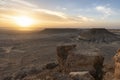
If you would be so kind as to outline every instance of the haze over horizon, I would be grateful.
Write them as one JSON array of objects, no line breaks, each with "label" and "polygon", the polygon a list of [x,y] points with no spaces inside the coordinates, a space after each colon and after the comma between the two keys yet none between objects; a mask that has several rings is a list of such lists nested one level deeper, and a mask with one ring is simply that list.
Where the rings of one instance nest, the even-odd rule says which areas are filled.
[{"label": "haze over horizon", "polygon": [[49,28],[53,27],[67,28],[85,28],[96,27],[115,28],[120,28],[120,22],[119,24],[120,18],[120,4],[119,6],[120,1],[118,0],[0,0],[0,28],[2,28],[6,27],[10,29],[17,28],[22,28],[30,26],[32,28]]}]

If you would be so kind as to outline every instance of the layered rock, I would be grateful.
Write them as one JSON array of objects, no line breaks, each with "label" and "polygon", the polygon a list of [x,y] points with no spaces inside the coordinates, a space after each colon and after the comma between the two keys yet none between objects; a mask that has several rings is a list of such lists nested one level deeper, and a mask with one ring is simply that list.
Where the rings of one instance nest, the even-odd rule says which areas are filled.
[{"label": "layered rock", "polygon": [[92,42],[96,42],[99,43],[103,42],[107,43],[115,41],[119,41],[120,39],[118,36],[118,35],[115,34],[103,28],[95,28],[91,29],[87,31],[81,33],[78,38],[81,40]]}]

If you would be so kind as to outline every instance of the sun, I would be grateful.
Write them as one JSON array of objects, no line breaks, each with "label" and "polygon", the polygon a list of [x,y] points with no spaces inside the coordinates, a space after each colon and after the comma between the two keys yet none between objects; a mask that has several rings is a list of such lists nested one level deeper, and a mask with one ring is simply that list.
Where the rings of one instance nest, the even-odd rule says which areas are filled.
[{"label": "sun", "polygon": [[15,23],[21,27],[26,28],[32,26],[35,22],[33,19],[27,16],[16,16],[18,17],[14,17]]}]

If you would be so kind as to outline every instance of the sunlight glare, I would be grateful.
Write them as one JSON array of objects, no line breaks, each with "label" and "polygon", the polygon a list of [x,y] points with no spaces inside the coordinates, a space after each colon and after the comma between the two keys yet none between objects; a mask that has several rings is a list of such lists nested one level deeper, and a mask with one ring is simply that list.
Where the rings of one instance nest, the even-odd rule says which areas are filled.
[{"label": "sunlight glare", "polygon": [[19,26],[24,28],[32,26],[35,22],[34,21],[32,18],[25,16],[16,16],[18,17],[14,17],[14,19],[17,25],[19,25]]}]

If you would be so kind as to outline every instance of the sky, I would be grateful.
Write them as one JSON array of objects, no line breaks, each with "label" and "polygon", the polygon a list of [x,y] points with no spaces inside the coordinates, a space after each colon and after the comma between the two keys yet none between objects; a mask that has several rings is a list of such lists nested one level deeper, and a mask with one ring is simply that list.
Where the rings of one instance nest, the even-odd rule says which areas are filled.
[{"label": "sky", "polygon": [[64,28],[62,27],[69,28],[85,28],[96,27],[115,28],[120,28],[120,7],[119,2],[120,4],[120,0],[0,0],[0,27],[4,28],[5,27],[9,27],[9,28],[21,26],[17,24],[14,18],[15,17],[22,16],[26,16],[31,18],[36,22],[32,25],[31,25],[32,27],[37,28],[55,27],[59,27]]}]

